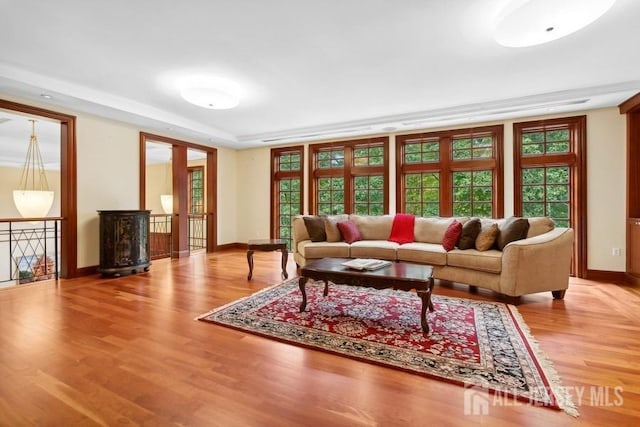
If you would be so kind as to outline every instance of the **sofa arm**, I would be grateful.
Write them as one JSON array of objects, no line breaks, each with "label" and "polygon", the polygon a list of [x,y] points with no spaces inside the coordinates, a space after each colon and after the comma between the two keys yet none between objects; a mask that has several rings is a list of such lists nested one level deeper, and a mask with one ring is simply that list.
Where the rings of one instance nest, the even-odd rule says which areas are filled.
[{"label": "sofa arm", "polygon": [[297,215],[292,218],[292,246],[291,251],[293,254],[295,259],[298,252],[298,244],[302,241],[310,239],[304,221],[304,215]]},{"label": "sofa arm", "polygon": [[568,289],[568,284],[573,250],[574,230],[570,228],[556,228],[541,235],[509,243],[503,250],[501,279],[500,284],[500,293],[511,296],[517,296],[546,291],[556,291]]}]

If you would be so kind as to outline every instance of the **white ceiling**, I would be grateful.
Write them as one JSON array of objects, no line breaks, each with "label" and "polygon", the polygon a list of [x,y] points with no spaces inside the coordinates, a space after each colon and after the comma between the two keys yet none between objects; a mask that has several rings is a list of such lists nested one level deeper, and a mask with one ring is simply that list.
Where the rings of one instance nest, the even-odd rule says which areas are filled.
[{"label": "white ceiling", "polygon": [[[0,93],[133,123],[145,130],[211,145],[238,149],[333,137],[421,129],[438,126],[613,106],[640,91],[640,24],[640,0],[618,0],[610,11],[592,25],[565,38],[547,44],[520,49],[499,46],[492,37],[492,23],[507,0],[328,0],[315,2],[299,0],[180,0],[113,0],[100,2],[81,0],[0,0]],[[182,101],[174,82],[189,73],[208,73],[237,82],[245,89],[239,106],[231,110],[207,110]],[[53,96],[45,101],[40,94]]]}]

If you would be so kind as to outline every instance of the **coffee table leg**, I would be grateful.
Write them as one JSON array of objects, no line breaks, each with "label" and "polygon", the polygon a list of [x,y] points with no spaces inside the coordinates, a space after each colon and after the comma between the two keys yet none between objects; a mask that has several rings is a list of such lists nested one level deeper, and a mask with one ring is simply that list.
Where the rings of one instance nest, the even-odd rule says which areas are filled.
[{"label": "coffee table leg", "polygon": [[329,281],[325,280],[325,284],[324,288],[323,295],[324,296],[326,297],[328,294],[328,282]]},{"label": "coffee table leg", "polygon": [[286,270],[287,263],[288,257],[288,252],[286,248],[286,247],[281,249],[282,259],[282,272],[284,279],[287,279],[288,278],[288,274]]},{"label": "coffee table leg", "polygon": [[249,269],[249,273],[247,279],[250,280],[251,280],[252,276],[253,266],[253,255],[254,251],[252,250],[248,250],[247,253],[247,258]]},{"label": "coffee table leg", "polygon": [[305,286],[308,279],[308,278],[304,277],[300,277],[299,280],[299,288],[301,292],[302,296],[302,300],[299,311],[302,312],[305,310],[307,302],[306,290]]},{"label": "coffee table leg", "polygon": [[424,290],[417,290],[416,292],[421,299],[422,303],[421,310],[421,325],[424,333],[429,333],[430,328],[427,321],[426,314],[427,308],[430,312],[434,312],[434,308],[431,299],[434,286],[434,282],[433,278],[430,278],[428,289]]},{"label": "coffee table leg", "polygon": [[426,312],[430,305],[430,291],[426,290],[418,290],[417,293],[420,298],[421,298],[422,302],[420,319],[422,328],[424,333],[429,333],[429,326],[426,317]]}]

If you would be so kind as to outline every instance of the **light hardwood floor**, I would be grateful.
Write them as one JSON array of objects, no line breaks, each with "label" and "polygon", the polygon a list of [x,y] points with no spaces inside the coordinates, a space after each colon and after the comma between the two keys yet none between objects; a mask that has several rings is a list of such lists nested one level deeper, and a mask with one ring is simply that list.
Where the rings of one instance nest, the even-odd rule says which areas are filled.
[{"label": "light hardwood floor", "polygon": [[[165,425],[208,426],[426,426],[454,425],[523,426],[593,425],[630,426],[640,424],[640,290],[632,287],[573,279],[564,301],[552,301],[550,293],[523,297],[518,308],[546,355],[550,358],[579,407],[580,418],[574,418],[562,412],[523,404],[489,407],[489,415],[464,415],[464,387],[304,348],[193,320],[196,316],[280,281],[279,253],[255,252],[254,279],[248,282],[245,252],[236,250],[154,262],[149,273],[115,279],[92,277],[29,285],[0,290],[0,426]],[[481,299],[496,299],[490,292],[469,293],[466,286],[436,286],[435,294]],[[289,277],[296,276],[294,262],[289,261]]]}]

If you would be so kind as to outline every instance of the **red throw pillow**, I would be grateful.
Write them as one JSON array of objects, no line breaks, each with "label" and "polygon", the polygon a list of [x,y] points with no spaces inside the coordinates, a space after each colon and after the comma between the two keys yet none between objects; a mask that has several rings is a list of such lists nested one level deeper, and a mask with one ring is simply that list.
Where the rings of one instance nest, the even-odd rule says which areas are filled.
[{"label": "red throw pillow", "polygon": [[337,223],[338,228],[340,231],[345,242],[350,243],[361,240],[361,235],[355,223],[350,220],[342,221]]},{"label": "red throw pillow", "polygon": [[462,224],[455,219],[448,227],[444,235],[442,242],[443,248],[447,251],[454,249],[462,232]]},{"label": "red throw pillow", "polygon": [[395,216],[393,221],[391,233],[387,241],[395,242],[401,244],[414,242],[414,234],[415,216],[411,214],[398,213]]}]

